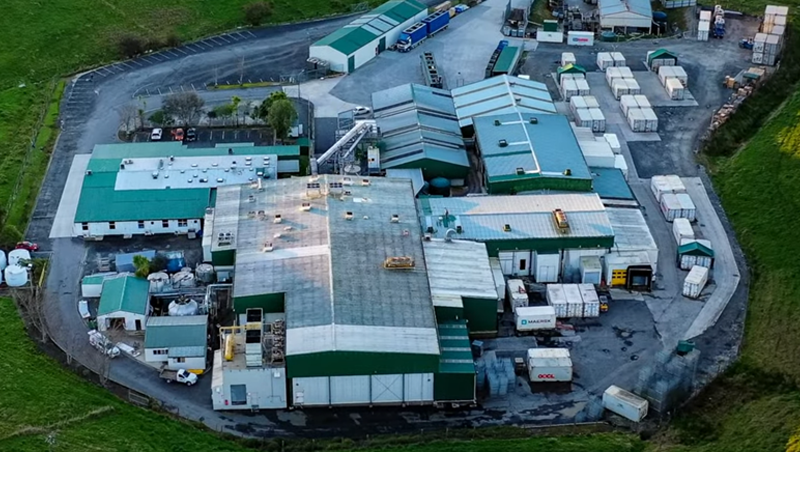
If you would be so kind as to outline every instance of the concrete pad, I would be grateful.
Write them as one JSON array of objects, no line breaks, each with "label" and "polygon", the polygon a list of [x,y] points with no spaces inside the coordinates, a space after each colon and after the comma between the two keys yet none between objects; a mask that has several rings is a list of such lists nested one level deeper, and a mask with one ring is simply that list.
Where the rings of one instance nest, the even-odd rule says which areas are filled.
[{"label": "concrete pad", "polygon": [[334,96],[330,93],[335,86],[341,81],[341,78],[330,78],[322,80],[313,80],[303,83],[299,87],[296,85],[283,87],[283,91],[290,97],[301,97],[314,103],[314,114],[316,118],[337,117],[339,113],[351,110],[357,105],[344,101]]},{"label": "concrete pad", "polygon": [[[671,100],[666,90],[662,85],[656,73],[648,71],[634,71],[633,75],[640,87],[643,95],[647,97],[653,107],[690,107],[699,106],[694,97],[688,89],[685,90],[684,100]],[[688,83],[691,87],[691,78]]]},{"label": "concrete pad", "polygon": [[72,231],[78,204],[80,197],[85,171],[91,158],[91,154],[80,154],[74,156],[57,211],[49,237],[52,238],[70,238],[73,236]]}]

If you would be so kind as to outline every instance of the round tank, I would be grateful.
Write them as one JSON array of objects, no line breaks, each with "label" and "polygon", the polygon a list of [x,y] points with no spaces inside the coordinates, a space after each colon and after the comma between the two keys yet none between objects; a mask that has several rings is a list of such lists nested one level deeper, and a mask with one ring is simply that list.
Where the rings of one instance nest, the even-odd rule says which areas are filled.
[{"label": "round tank", "polygon": [[18,264],[22,260],[31,260],[31,256],[29,251],[25,249],[16,249],[9,252],[8,256],[8,260],[7,265],[14,265]]},{"label": "round tank", "polygon": [[196,277],[197,280],[204,283],[214,283],[214,269],[212,265],[207,263],[203,263],[198,265],[195,271]]},{"label": "round tank", "polygon": [[354,165],[346,165],[343,169],[343,173],[346,175],[359,175],[361,171],[360,166]]},{"label": "round tank", "polygon": [[168,310],[169,316],[188,316],[197,315],[199,307],[196,301],[182,297],[181,297],[169,303]]},{"label": "round tank", "polygon": [[447,179],[438,177],[430,180],[430,194],[439,195],[449,195],[450,191],[450,181]]},{"label": "round tank", "polygon": [[616,33],[612,31],[604,31],[601,33],[601,37],[603,41],[616,41],[617,37]]},{"label": "round tank", "polygon": [[7,264],[7,260],[6,255],[4,251],[0,250],[0,271],[4,270],[6,268]]},{"label": "round tank", "polygon": [[9,287],[17,287],[24,286],[28,281],[28,272],[27,268],[14,264],[7,266],[4,272],[6,282]]},{"label": "round tank", "polygon": [[163,272],[156,272],[148,275],[147,279],[150,283],[150,293],[159,293],[163,292],[166,285],[170,282],[170,278],[168,274]]},{"label": "round tank", "polygon": [[174,288],[189,288],[195,286],[195,278],[194,274],[190,271],[186,271],[182,270],[172,276],[172,283]]}]

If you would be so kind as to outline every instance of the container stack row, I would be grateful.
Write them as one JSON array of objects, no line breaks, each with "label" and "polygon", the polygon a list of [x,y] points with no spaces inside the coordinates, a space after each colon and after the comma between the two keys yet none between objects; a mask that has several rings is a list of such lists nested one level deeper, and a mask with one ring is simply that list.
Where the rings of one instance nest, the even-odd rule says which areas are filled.
[{"label": "container stack row", "polygon": [[619,52],[598,52],[596,61],[598,67],[601,71],[605,71],[609,68],[614,67],[627,67],[626,58]]},{"label": "container stack row", "polygon": [[624,95],[620,97],[620,107],[630,127],[633,132],[657,132],[658,128],[658,119],[647,97],[643,95]]},{"label": "container stack row", "polygon": [[686,193],[680,193],[676,194],[670,193],[666,193],[662,195],[659,205],[662,213],[668,222],[672,222],[677,218],[684,218],[690,221],[696,220],[696,208],[691,197]]},{"label": "container stack row", "polygon": [[599,316],[599,298],[596,292],[594,285],[590,283],[582,283],[580,284],[548,284],[546,295],[548,304],[554,309],[556,317],[563,318],[590,318]]},{"label": "container stack row", "polygon": [[700,11],[700,17],[698,25],[697,41],[708,41],[711,27],[711,11],[705,10]]},{"label": "container stack row", "polygon": [[786,31],[788,14],[788,7],[770,5],[766,6],[762,24],[758,32],[753,39],[753,49],[752,62],[758,64],[773,66],[777,63],[784,44],[784,39]]},{"label": "container stack row", "polygon": [[611,67],[606,70],[606,80],[610,87],[615,98],[619,100],[622,95],[636,95],[641,94],[641,88],[635,79],[629,67]]},{"label": "container stack row", "polygon": [[685,91],[688,86],[688,76],[685,70],[679,66],[663,66],[658,69],[659,80],[672,100],[683,100],[685,96]]},{"label": "container stack row", "polygon": [[[502,396],[513,390],[516,380],[516,375],[514,371],[513,361],[509,358],[498,358],[495,356],[486,356],[476,360],[476,384],[479,391],[488,385],[490,396]],[[492,352],[486,354],[495,354]]]},{"label": "container stack row", "polygon": [[578,96],[570,97],[570,108],[575,122],[578,127],[583,127],[588,128],[597,133],[601,133],[605,132],[606,126],[606,119],[600,108],[599,104],[596,98],[590,95],[584,96]]},{"label": "container stack row", "polygon": [[567,74],[561,74],[559,77],[559,86],[562,95],[565,101],[570,101],[571,98],[575,96],[586,96],[590,95],[590,89],[584,75],[579,73],[571,73]]},{"label": "container stack row", "polygon": [[693,266],[684,281],[682,294],[688,298],[697,299],[708,282],[709,274],[709,270],[707,267],[697,266]]}]

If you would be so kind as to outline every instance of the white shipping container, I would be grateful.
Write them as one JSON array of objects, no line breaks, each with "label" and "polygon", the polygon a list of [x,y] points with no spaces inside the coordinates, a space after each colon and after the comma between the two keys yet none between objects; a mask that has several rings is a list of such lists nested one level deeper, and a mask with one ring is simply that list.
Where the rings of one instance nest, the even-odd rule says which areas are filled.
[{"label": "white shipping container", "polygon": [[698,41],[709,41],[709,34],[710,22],[701,22],[698,29],[697,38]]},{"label": "white shipping container", "polygon": [[633,78],[624,78],[625,82],[628,88],[628,94],[636,95],[641,93],[641,88],[637,81]]},{"label": "white shipping container", "polygon": [[711,18],[711,11],[705,10],[704,10],[700,12],[700,20],[710,22]]},{"label": "white shipping container", "polygon": [[753,39],[753,53],[763,53],[765,50],[765,46],[767,39],[768,34],[764,33],[757,33]]},{"label": "white shipping container", "polygon": [[637,96],[629,95],[622,95],[620,98],[620,108],[622,112],[623,116],[627,118],[629,110],[633,108],[638,108],[640,107],[637,102],[636,99]]},{"label": "white shipping container", "polygon": [[629,110],[627,120],[628,118],[628,123],[632,131],[641,133],[645,131],[646,124],[646,120],[644,115],[641,109],[637,108],[633,108]]},{"label": "white shipping container", "polygon": [[642,113],[645,119],[645,132],[657,132],[658,128],[658,120],[657,116],[652,108],[641,108]]},{"label": "white shipping container", "polygon": [[671,100],[684,100],[684,87],[681,83],[677,78],[669,78],[666,80],[666,84],[665,88]]},{"label": "white shipping container", "polygon": [[646,108],[652,108],[652,106],[648,99],[645,95],[634,95],[633,97],[635,100],[639,108],[645,109]]},{"label": "white shipping container", "polygon": [[600,108],[599,103],[596,98],[596,97],[589,95],[585,95],[587,96],[581,96],[583,97],[587,107],[590,108]]},{"label": "white shipping container", "polygon": [[612,86],[612,92],[616,100],[620,100],[621,96],[629,94],[629,91],[626,79],[618,78],[613,81]]},{"label": "white shipping container", "polygon": [[542,330],[554,330],[556,327],[556,316],[555,309],[551,306],[541,306],[537,307],[518,307],[514,315],[515,319],[516,328],[519,332]]},{"label": "white shipping container", "polygon": [[578,95],[583,96],[588,96],[590,93],[590,88],[588,82],[584,79],[575,80],[578,92]]},{"label": "white shipping container", "polygon": [[599,108],[588,108],[587,110],[592,118],[591,127],[593,132],[601,133],[605,132],[606,126],[606,120],[604,115]]},{"label": "white shipping container", "polygon": [[578,286],[582,296],[583,306],[583,317],[588,318],[598,317],[600,313],[599,298],[594,284],[587,283],[583,283]]},{"label": "white shipping container", "polygon": [[561,67],[565,66],[569,64],[575,64],[576,62],[576,58],[573,52],[563,52],[561,58]]},{"label": "white shipping container", "polygon": [[650,187],[653,194],[657,201],[660,201],[661,197],[664,193],[686,193],[686,188],[678,175],[656,175],[651,178]]},{"label": "white shipping container", "polygon": [[674,219],[682,216],[682,207],[675,194],[671,193],[664,193],[661,197],[659,206],[666,220],[670,222],[674,221]]},{"label": "white shipping container", "polygon": [[585,98],[582,96],[573,96],[570,100],[570,110],[574,113],[576,109],[583,109],[588,108]]},{"label": "white shipping container", "polygon": [[691,196],[684,192],[682,193],[677,193],[676,196],[681,208],[681,213],[680,217],[687,218],[690,222],[694,222],[696,219],[696,207],[692,200]]},{"label": "white shipping container", "polygon": [[611,133],[607,133],[603,135],[603,136],[610,146],[614,154],[621,154],[621,146],[618,138],[616,134]]},{"label": "white shipping container", "polygon": [[682,294],[688,298],[697,299],[706,285],[708,280],[709,270],[707,267],[693,266],[685,279]]},{"label": "white shipping container", "polygon": [[602,280],[602,264],[599,256],[585,256],[580,258],[581,283],[584,283],[596,285],[600,285]]},{"label": "white shipping container", "polygon": [[612,57],[611,53],[605,52],[599,52],[596,58],[596,62],[598,67],[602,72],[609,68],[615,66],[613,57]]},{"label": "white shipping container", "polygon": [[[592,128],[592,116],[588,108],[579,108],[574,110],[575,122],[577,126],[581,127]],[[575,97],[572,98],[575,99]]]},{"label": "white shipping container", "polygon": [[572,318],[580,318],[583,314],[583,302],[581,292],[578,284],[563,284],[563,290],[567,305],[567,317]]},{"label": "white shipping container", "polygon": [[692,240],[696,237],[690,221],[685,218],[681,217],[679,218],[675,218],[673,222],[673,235],[675,239],[677,245],[681,245],[681,241],[685,239]]},{"label": "white shipping container", "polygon": [[755,64],[763,64],[764,62],[764,54],[760,52],[756,52],[754,51],[752,55],[752,62]]},{"label": "white shipping container", "polygon": [[601,142],[594,140],[589,141],[579,141],[579,145],[583,154],[585,160],[588,166],[593,167],[604,167],[613,168],[615,164],[614,154],[607,142]]},{"label": "white shipping container", "polygon": [[620,74],[622,78],[629,79],[634,79],[634,76],[631,69],[628,67],[619,67],[619,74]]},{"label": "white shipping container", "polygon": [[673,66],[673,77],[678,79],[685,88],[689,87],[688,86],[688,76],[686,72],[683,67],[679,66]]},{"label": "white shipping container", "polygon": [[577,83],[580,80],[568,79],[569,80],[564,80],[561,91],[562,91],[562,95],[565,101],[569,101],[571,97],[579,95]]},{"label": "white shipping container", "polygon": [[625,418],[634,422],[639,422],[645,418],[648,412],[649,405],[647,400],[613,385],[603,392],[602,400],[604,408]]},{"label": "white shipping container", "polygon": [[620,68],[611,67],[606,70],[606,79],[609,87],[613,87],[613,81],[619,78],[623,78]]},{"label": "white shipping container", "polygon": [[625,180],[628,180],[628,168],[627,163],[623,155],[617,153],[614,157],[615,163],[614,168],[621,170]]},{"label": "white shipping container", "polygon": [[571,46],[592,46],[594,42],[594,33],[585,31],[569,31],[567,35],[567,44]]},{"label": "white shipping container", "polygon": [[780,36],[769,34],[771,35],[767,35],[765,46],[765,53],[777,54],[780,44]]},{"label": "white shipping container", "polygon": [[663,87],[666,83],[666,79],[674,76],[673,70],[675,66],[662,66],[658,68],[658,74],[659,80]]},{"label": "white shipping container", "polygon": [[581,73],[566,73],[559,76],[559,87],[563,87],[564,82],[568,80],[576,80],[585,79],[585,75]]},{"label": "white shipping container", "polygon": [[546,292],[547,303],[554,308],[556,317],[560,318],[564,318],[568,317],[568,306],[566,296],[564,291],[564,287],[562,284],[554,283],[547,285]]},{"label": "white shipping container", "polygon": [[573,371],[572,362],[568,349],[560,348],[533,348],[528,350],[528,362],[529,377],[531,382],[568,382],[572,380]]},{"label": "white shipping container", "polygon": [[508,297],[512,312],[517,310],[515,309],[519,307],[528,307],[528,298],[527,291],[523,282],[517,279],[509,279],[507,282]]},{"label": "white shipping container", "polygon": [[625,57],[624,57],[622,53],[618,52],[613,52],[609,55],[611,55],[615,67],[623,67],[627,66]]}]

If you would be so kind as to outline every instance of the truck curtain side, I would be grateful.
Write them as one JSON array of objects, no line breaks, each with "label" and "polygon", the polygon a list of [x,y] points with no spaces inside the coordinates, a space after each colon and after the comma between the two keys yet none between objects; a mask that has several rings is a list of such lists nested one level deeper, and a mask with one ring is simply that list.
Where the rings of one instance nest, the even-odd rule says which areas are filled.
[{"label": "truck curtain side", "polygon": [[411,26],[403,31],[400,36],[397,43],[398,50],[402,52],[407,52],[414,48],[427,38],[432,36],[448,27],[450,18],[448,10],[440,10],[427,17],[420,22]]}]

